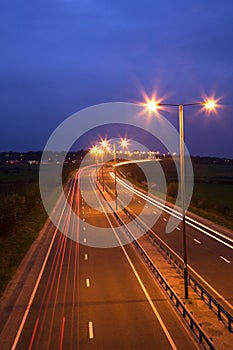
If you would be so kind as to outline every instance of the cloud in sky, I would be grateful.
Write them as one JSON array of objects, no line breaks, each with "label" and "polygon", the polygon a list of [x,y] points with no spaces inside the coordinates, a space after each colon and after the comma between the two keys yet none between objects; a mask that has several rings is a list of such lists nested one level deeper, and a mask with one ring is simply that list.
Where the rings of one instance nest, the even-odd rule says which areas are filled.
[{"label": "cloud in sky", "polygon": [[[3,3],[0,15],[1,46],[2,50],[0,73],[1,77],[0,84],[1,94],[4,98],[0,111],[3,117],[6,138],[2,140],[2,148],[11,149],[10,135],[17,135],[18,130],[26,136],[25,125],[37,123],[40,118],[40,135],[35,142],[14,142],[16,148],[41,148],[52,129],[68,115],[84,107],[97,103],[113,101],[133,101],[141,98],[140,85],[149,93],[158,85],[162,94],[170,94],[169,99],[176,100],[183,98],[181,102],[199,99],[202,91],[209,93],[215,90],[217,94],[225,97],[224,103],[232,104],[233,92],[233,48],[231,44],[233,37],[232,23],[233,5],[232,1],[220,1],[205,2],[198,0],[192,3],[182,0],[166,0],[158,3],[153,0],[140,1],[122,0],[116,1],[98,0],[38,0],[33,2],[29,0],[9,0]],[[212,153],[218,152],[215,139],[218,139],[220,125],[213,134],[208,136],[209,146],[203,144],[203,152]],[[229,130],[232,125],[228,111],[221,112]],[[231,145],[228,137],[225,137],[225,151],[227,156]],[[199,149],[192,138],[189,142],[194,153]],[[198,130],[201,124],[191,123],[193,129]],[[21,120],[20,125],[16,124],[19,116]]]}]

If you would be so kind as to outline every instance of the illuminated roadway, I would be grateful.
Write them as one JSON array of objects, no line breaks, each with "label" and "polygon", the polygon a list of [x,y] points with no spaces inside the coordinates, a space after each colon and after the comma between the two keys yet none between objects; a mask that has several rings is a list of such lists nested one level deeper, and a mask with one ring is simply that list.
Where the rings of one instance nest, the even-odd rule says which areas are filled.
[{"label": "illuminated roadway", "polygon": [[87,246],[92,234],[85,226],[88,221],[93,227],[97,236],[99,227],[109,227],[112,238],[120,246],[120,242],[113,227],[117,225],[112,214],[106,215],[91,208],[79,194],[79,185],[81,180],[89,182],[89,191],[86,195],[95,199],[106,210],[106,203],[93,185],[94,169],[87,169],[82,171],[78,182],[78,176],[70,183],[69,194],[69,200],[74,210],[81,219],[77,225],[70,216],[70,209],[63,210],[62,203],[58,206],[55,215],[63,216],[64,231],[72,232],[73,238],[84,243],[79,244],[57,231],[51,223],[47,224],[42,235],[33,246],[24,263],[12,284],[1,308],[0,333],[0,349],[84,349],[179,349],[190,350],[199,348],[174,310],[169,301],[144,264],[136,251],[130,244],[113,248],[95,248]]},{"label": "illuminated roadway", "polygon": [[[187,224],[186,226],[187,238],[188,263],[190,266],[190,270],[196,272],[202,282],[206,282],[208,287],[212,291],[221,299],[223,299],[226,306],[233,313],[233,275],[232,271],[233,257],[233,234],[229,239],[229,243],[224,244],[215,239],[211,235],[211,230],[210,233],[210,237],[203,232]],[[182,224],[176,227],[174,231],[169,234],[165,233],[166,226],[171,214],[166,211],[162,211],[162,214],[153,226],[152,229],[158,236],[182,258],[183,254],[182,229]],[[157,214],[156,209],[157,211],[156,205],[145,199],[146,196],[141,194],[137,190],[132,197],[132,187],[123,183],[121,178],[117,183],[117,188],[118,196],[121,197],[121,192],[124,192],[124,199],[127,195],[132,198],[131,207],[138,216],[143,207],[148,216],[155,215]],[[112,178],[112,189],[113,187],[113,180]],[[218,232],[224,236],[224,233]],[[201,228],[205,231],[205,227]],[[109,183],[111,184],[111,179]]]}]

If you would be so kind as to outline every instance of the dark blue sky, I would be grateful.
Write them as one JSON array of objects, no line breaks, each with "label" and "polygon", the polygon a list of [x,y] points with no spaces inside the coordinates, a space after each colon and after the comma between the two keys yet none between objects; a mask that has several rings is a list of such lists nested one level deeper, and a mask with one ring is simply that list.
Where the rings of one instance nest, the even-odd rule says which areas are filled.
[{"label": "dark blue sky", "polygon": [[[224,108],[219,109],[218,115],[207,115],[198,112],[197,108],[185,109],[186,143],[191,154],[224,156],[233,158],[232,136],[233,126],[233,0],[209,1],[165,0],[161,1],[149,0],[33,0],[0,0],[1,7],[0,18],[1,51],[0,80],[1,101],[0,105],[1,125],[1,137],[0,150],[17,150],[22,151],[42,149],[51,133],[65,118],[83,108],[99,103],[117,101],[133,102],[143,100],[142,89],[150,96],[156,88],[159,97],[167,96],[166,103],[187,103],[200,100],[202,95],[215,93],[216,97],[221,97]],[[177,114],[172,110],[168,117],[177,127]]]}]

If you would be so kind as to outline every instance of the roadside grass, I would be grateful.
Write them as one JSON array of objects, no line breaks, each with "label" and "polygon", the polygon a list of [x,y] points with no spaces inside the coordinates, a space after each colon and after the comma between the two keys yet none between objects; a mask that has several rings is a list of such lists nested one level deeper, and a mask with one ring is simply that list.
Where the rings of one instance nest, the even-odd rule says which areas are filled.
[{"label": "roadside grass", "polygon": [[25,218],[18,221],[16,226],[15,224],[11,229],[11,233],[7,232],[0,236],[0,257],[1,255],[0,264],[0,295],[2,294],[17,268],[30,247],[34,240],[38,235],[47,217],[46,213],[42,206],[31,211]]},{"label": "roadside grass", "polygon": [[226,180],[230,181],[231,179],[233,182],[233,171],[232,166],[225,164],[227,165],[219,164],[197,164],[193,163],[194,173],[197,179],[199,178],[208,179],[218,180],[222,181]]},{"label": "roadside grass", "polygon": [[12,165],[8,164],[10,165],[1,165],[0,168],[0,182],[5,182],[5,183],[21,181],[26,182],[33,182],[38,181],[39,177],[39,165],[32,165],[16,164]]},{"label": "roadside grass", "polygon": [[[1,166],[0,173],[0,296],[2,294],[17,268],[33,242],[38,235],[44,224],[47,218],[47,214],[43,206],[40,196],[38,178],[39,180],[39,166],[35,165],[24,165],[11,165]],[[76,168],[74,165],[69,166],[65,165],[63,173],[63,183],[64,185]],[[47,193],[52,204],[57,197],[57,188],[53,185],[52,191]],[[54,185],[56,179],[51,179]]]},{"label": "roadside grass", "polygon": [[205,201],[205,204],[208,208],[208,203],[211,203],[211,206],[215,207],[217,209],[221,207],[225,211],[229,210],[233,211],[233,185],[229,184],[223,184],[201,183],[195,183],[194,186],[193,198],[193,202],[195,203],[199,201]]}]

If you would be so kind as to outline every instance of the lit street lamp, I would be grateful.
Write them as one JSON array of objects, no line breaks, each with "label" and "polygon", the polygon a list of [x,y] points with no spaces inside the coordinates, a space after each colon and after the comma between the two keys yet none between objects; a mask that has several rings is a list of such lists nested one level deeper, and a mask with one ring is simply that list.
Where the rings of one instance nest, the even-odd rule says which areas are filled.
[{"label": "lit street lamp", "polygon": [[184,293],[185,299],[188,299],[188,282],[187,257],[186,234],[185,210],[185,181],[184,183],[185,178],[184,155],[184,130],[183,115],[183,111],[184,107],[189,106],[202,105],[206,110],[211,111],[215,110],[217,106],[217,101],[212,98],[210,99],[206,99],[205,101],[186,104],[171,104],[161,103],[154,100],[148,100],[147,103],[143,104],[149,111],[154,112],[161,106],[175,107],[179,107],[179,129],[180,151],[180,170],[181,192],[181,197],[182,215],[183,237],[183,261],[184,283]]},{"label": "lit street lamp", "polygon": [[98,177],[97,170],[97,161],[98,147],[97,146],[93,146],[90,151],[90,153],[95,155],[95,159],[96,169],[96,173]]},{"label": "lit street lamp", "polygon": [[[94,154],[100,154],[101,152],[102,158],[102,165],[101,172],[102,182],[103,192],[104,190],[104,182],[103,163],[103,156],[104,150],[110,150],[110,147],[109,140],[105,139],[102,139],[100,143],[100,147],[101,147],[99,150],[98,146],[94,146],[91,151]],[[116,143],[113,144],[114,162],[114,186],[115,190],[116,206],[116,211],[117,209],[117,181],[116,172],[117,152],[117,147]],[[123,148],[123,149],[128,147],[129,141],[125,138],[121,138],[121,140],[119,143],[120,147]],[[97,166],[97,160],[96,162],[96,168]]]},{"label": "lit street lamp", "polygon": [[104,193],[104,186],[105,188],[104,181],[104,160],[103,158],[104,154],[104,150],[107,150],[109,147],[109,143],[107,139],[101,139],[101,140],[100,144],[102,148],[101,150],[102,152],[101,151],[102,155],[102,166],[101,170],[102,178],[102,187]]},{"label": "lit street lamp", "polygon": [[[114,143],[114,182],[115,190],[116,206],[116,211],[117,209],[117,196],[118,198],[117,189],[117,184],[116,167],[116,157],[117,159],[116,155],[117,151],[116,143]],[[128,147],[129,142],[125,137],[124,139],[122,138],[120,142],[120,147],[124,148],[123,149]]]}]

